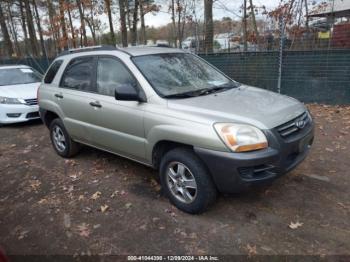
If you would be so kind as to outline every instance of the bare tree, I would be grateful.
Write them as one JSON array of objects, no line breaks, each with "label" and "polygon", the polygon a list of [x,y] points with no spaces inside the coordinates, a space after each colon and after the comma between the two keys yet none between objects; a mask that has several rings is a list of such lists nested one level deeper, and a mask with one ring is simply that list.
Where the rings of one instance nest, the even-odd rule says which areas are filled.
[{"label": "bare tree", "polygon": [[131,43],[134,47],[136,45],[137,41],[137,32],[138,16],[138,12],[139,0],[134,0],[134,5],[132,11],[133,17],[132,21],[131,34]]},{"label": "bare tree", "polygon": [[31,47],[32,55],[37,56],[38,56],[37,41],[35,29],[33,21],[33,17],[30,6],[29,0],[24,0],[24,4],[26,13],[27,23],[29,35],[29,40]]},{"label": "bare tree", "polygon": [[18,41],[18,36],[17,29],[14,22],[14,15],[12,11],[12,1],[7,1],[7,8],[8,18],[9,28],[13,37],[15,50],[16,54],[16,56],[20,56],[21,54],[21,52]]},{"label": "bare tree", "polygon": [[5,18],[1,4],[0,2],[0,24],[2,33],[4,40],[5,49],[7,52],[8,57],[11,57],[13,53],[13,49],[12,44],[8,30],[6,23]]},{"label": "bare tree", "polygon": [[40,42],[42,53],[44,57],[47,57],[43,35],[42,29],[40,21],[40,18],[36,2],[36,0],[32,0],[34,9],[35,15],[37,26],[37,27],[39,34]]},{"label": "bare tree", "polygon": [[26,20],[24,8],[24,4],[22,0],[20,0],[19,3],[20,12],[21,20],[22,29],[24,37],[25,54],[28,54],[29,47],[28,44],[28,35],[27,31]]},{"label": "bare tree", "polygon": [[85,25],[85,20],[83,11],[82,7],[81,2],[80,0],[76,0],[76,2],[79,12],[80,20],[80,24],[81,34],[83,41],[81,39],[81,44],[79,45],[87,46],[87,39]]},{"label": "bare tree", "polygon": [[67,4],[67,10],[69,21],[70,28],[72,39],[72,43],[74,48],[76,48],[76,41],[75,32],[73,24],[71,12],[72,8],[72,3],[71,5],[70,0]]},{"label": "bare tree", "polygon": [[258,43],[259,35],[258,31],[257,26],[256,20],[254,7],[253,2],[253,0],[249,0],[250,2],[250,6],[252,21],[254,31],[256,39],[257,44]]}]

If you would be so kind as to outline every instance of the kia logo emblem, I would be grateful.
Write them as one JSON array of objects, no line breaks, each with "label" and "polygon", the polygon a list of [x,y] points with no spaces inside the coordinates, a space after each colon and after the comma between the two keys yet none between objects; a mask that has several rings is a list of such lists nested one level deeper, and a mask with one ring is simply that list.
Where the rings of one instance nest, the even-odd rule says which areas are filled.
[{"label": "kia logo emblem", "polygon": [[295,122],[295,125],[300,129],[302,129],[305,125],[306,124],[304,120],[299,120]]}]

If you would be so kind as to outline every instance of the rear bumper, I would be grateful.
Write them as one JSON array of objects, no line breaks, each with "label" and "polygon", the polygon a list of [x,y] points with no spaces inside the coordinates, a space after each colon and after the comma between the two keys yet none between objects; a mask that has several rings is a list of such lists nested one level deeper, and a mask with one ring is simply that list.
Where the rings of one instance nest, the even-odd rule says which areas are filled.
[{"label": "rear bumper", "polygon": [[274,130],[267,130],[265,133],[269,141],[269,148],[256,151],[243,153],[221,152],[200,148],[194,148],[197,155],[204,161],[211,173],[214,181],[219,191],[225,193],[239,192],[251,186],[261,184],[268,183],[292,170],[305,159],[308,154],[314,139],[314,127],[312,123],[307,129],[302,131],[299,136],[288,141],[283,140]]},{"label": "rear bumper", "polygon": [[34,119],[36,119],[40,118],[39,113],[38,114],[39,109],[38,105],[25,105],[21,104],[11,105],[7,105],[1,104],[0,107],[0,123],[3,124],[7,124],[23,122]]}]

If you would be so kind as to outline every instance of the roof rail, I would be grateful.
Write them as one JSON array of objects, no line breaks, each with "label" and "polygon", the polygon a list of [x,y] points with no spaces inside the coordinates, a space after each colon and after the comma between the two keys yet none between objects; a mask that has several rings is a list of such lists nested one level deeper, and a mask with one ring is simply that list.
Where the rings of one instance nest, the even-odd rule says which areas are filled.
[{"label": "roof rail", "polygon": [[113,50],[117,50],[119,49],[114,46],[110,45],[100,45],[96,46],[90,46],[77,48],[66,50],[60,53],[58,56],[61,56],[76,53],[91,51],[104,51]]}]

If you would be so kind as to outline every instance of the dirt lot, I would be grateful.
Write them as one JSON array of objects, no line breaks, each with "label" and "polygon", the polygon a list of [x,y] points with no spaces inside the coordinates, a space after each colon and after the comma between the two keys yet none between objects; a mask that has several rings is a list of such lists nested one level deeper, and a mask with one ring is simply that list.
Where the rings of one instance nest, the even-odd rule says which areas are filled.
[{"label": "dirt lot", "polygon": [[291,173],[278,180],[268,189],[250,191],[240,195],[220,196],[216,204],[207,212],[198,216],[185,214],[172,207],[165,197],[161,195],[159,185],[156,181],[157,173],[149,168],[107,153],[85,147],[79,155],[72,160],[65,160],[56,155],[50,143],[47,129],[39,122],[8,126],[0,128],[0,246],[9,254],[196,254],[321,254],[350,254],[350,145],[349,141],[350,125],[350,107],[337,107],[310,105],[316,124],[316,137],[313,149],[306,161]]}]

